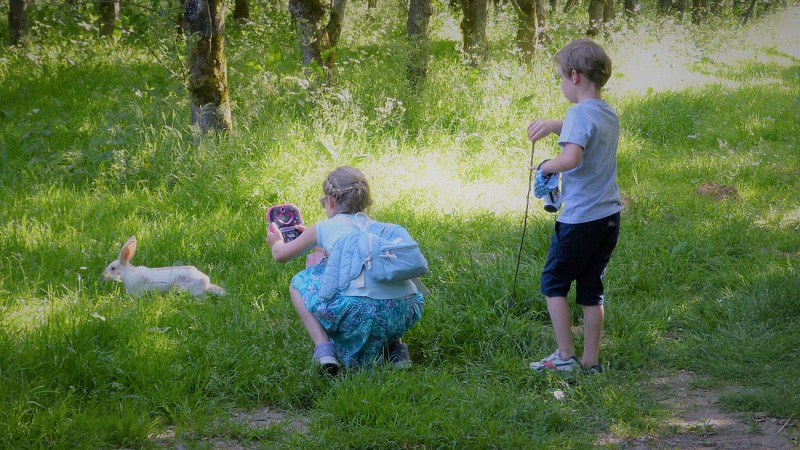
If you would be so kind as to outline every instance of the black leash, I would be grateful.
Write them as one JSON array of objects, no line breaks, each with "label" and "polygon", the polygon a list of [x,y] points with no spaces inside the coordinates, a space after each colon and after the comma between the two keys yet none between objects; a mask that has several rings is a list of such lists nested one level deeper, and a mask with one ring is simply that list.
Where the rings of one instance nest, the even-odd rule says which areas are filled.
[{"label": "black leash", "polygon": [[516,265],[513,281],[511,301],[509,305],[507,305],[506,312],[503,323],[504,328],[511,309],[517,302],[517,284],[518,274],[521,262],[521,256],[523,248],[527,227],[527,221],[530,202],[530,195],[532,188],[534,170],[534,155],[535,143],[532,141],[531,148],[531,152],[528,188],[526,194],[526,205],[523,223],[523,228],[519,248]]}]

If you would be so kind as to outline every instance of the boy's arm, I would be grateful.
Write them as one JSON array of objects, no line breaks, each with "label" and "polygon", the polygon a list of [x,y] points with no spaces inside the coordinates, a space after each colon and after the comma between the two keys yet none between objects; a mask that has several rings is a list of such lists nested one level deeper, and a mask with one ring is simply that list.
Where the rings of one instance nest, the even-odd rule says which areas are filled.
[{"label": "boy's arm", "polygon": [[562,153],[541,165],[540,169],[543,175],[547,175],[567,171],[575,168],[581,163],[583,148],[576,144],[567,142],[565,145]]},{"label": "boy's arm", "polygon": [[560,136],[563,125],[563,120],[550,120],[536,119],[528,125],[527,133],[528,137],[531,141],[535,142],[545,137],[551,133],[559,134]]}]

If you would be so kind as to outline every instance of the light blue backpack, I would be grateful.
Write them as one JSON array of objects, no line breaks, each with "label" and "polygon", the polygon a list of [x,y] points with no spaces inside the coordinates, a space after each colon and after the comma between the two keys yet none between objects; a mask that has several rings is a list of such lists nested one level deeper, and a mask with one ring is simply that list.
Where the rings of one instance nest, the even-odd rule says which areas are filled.
[{"label": "light blue backpack", "polygon": [[320,290],[320,297],[329,299],[334,292],[346,288],[354,279],[362,287],[364,283],[362,276],[374,283],[395,283],[411,280],[419,287],[421,286],[417,278],[430,272],[427,261],[421,251],[418,243],[413,239],[405,228],[399,225],[371,220],[366,214],[358,213],[355,222],[340,216],[335,219],[357,227],[352,232],[338,239],[331,249]]}]

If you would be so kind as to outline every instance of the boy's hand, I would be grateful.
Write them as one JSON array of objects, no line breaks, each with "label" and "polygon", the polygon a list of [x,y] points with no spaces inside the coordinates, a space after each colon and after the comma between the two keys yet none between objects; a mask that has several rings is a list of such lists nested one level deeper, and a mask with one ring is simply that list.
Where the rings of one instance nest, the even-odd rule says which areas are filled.
[{"label": "boy's hand", "polygon": [[537,198],[541,198],[558,187],[558,176],[552,174],[548,175],[543,175],[542,170],[537,170],[535,175],[534,184],[534,196]]},{"label": "boy's hand", "polygon": [[535,142],[543,138],[552,133],[560,134],[561,129],[563,122],[559,120],[552,120],[536,119],[529,124],[527,130],[527,136],[531,141]]}]

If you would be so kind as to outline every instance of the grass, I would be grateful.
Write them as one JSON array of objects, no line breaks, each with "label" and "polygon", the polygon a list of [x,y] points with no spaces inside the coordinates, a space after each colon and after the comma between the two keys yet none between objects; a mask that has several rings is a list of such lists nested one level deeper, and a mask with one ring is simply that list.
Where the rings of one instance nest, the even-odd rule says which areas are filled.
[{"label": "grass", "polygon": [[[354,5],[340,54],[337,80],[309,89],[285,10],[257,6],[252,25],[228,24],[228,65],[236,133],[224,139],[198,137],[189,125],[188,103],[175,62],[182,52],[166,21],[140,12],[126,19],[141,34],[121,33],[116,41],[95,39],[91,23],[76,27],[62,12],[37,18],[28,51],[4,48],[0,54],[0,394],[0,447],[158,447],[166,441],[204,449],[220,441],[253,446],[293,448],[586,448],[610,433],[622,437],[664,432],[664,411],[649,392],[650,379],[684,369],[698,373],[710,387],[726,388],[722,406],[732,411],[762,411],[785,418],[800,411],[798,365],[800,182],[797,37],[788,34],[800,13],[793,7],[739,29],[721,21],[708,29],[645,15],[635,23],[618,25],[603,40],[617,68],[605,96],[620,112],[622,127],[618,179],[626,204],[621,241],[607,273],[607,319],[601,356],[611,369],[604,375],[573,380],[532,374],[527,363],[553,351],[553,337],[537,285],[553,220],[533,200],[516,299],[510,297],[525,203],[530,149],[522,130],[532,117],[559,117],[569,105],[558,92],[549,55],[581,29],[580,18],[552,17],[554,39],[529,67],[520,65],[512,52],[513,25],[506,11],[492,16],[492,59],[481,71],[461,65],[452,19],[444,8],[434,16],[430,80],[419,93],[404,84],[402,10],[386,3],[371,23],[363,5]],[[310,344],[288,300],[287,284],[302,262],[279,265],[270,260],[264,240],[264,213],[270,204],[297,203],[309,223],[324,218],[316,203],[324,173],[341,164],[355,164],[369,176],[376,201],[371,213],[380,219],[404,223],[423,246],[432,268],[424,318],[407,336],[415,366],[403,374],[380,369],[347,374],[335,380],[318,377],[310,365]],[[101,282],[100,273],[130,234],[139,239],[136,265],[194,264],[229,292],[224,298],[195,299],[178,292],[129,297],[119,285]],[[262,408],[307,420],[307,431],[250,427],[231,420],[235,412]],[[735,187],[739,198],[717,201],[694,192],[709,183]],[[554,138],[537,145],[537,160],[557,152]]]}]

